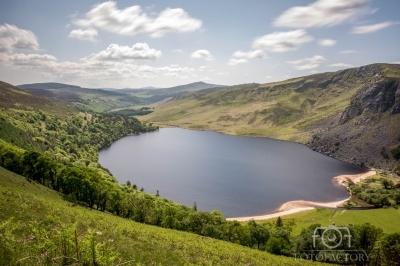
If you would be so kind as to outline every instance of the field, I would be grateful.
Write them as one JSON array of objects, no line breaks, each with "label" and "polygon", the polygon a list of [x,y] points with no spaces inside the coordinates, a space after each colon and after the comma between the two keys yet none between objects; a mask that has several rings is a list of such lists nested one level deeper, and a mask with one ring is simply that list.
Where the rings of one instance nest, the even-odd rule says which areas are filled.
[{"label": "field", "polygon": [[305,261],[297,261],[291,258],[276,256],[267,253],[226,242],[203,237],[194,234],[165,229],[137,223],[105,213],[85,208],[67,201],[59,194],[33,182],[29,182],[24,178],[0,167],[0,243],[6,244],[0,252],[0,265],[60,265],[64,261],[69,261],[75,265],[80,265],[85,262],[91,265],[94,259],[100,265],[271,265],[306,265],[312,263]]},{"label": "field", "polygon": [[[369,223],[382,229],[384,233],[392,233],[400,231],[400,209],[390,208],[385,209],[354,210],[316,209],[297,213],[281,217],[284,225],[290,225],[292,228],[292,235],[295,236],[299,235],[302,229],[306,228],[313,224],[320,224],[323,226],[328,226],[334,223],[337,226],[344,225],[344,226],[361,224],[365,223]],[[272,219],[261,221],[257,221],[258,223],[262,223],[266,222],[275,224],[276,218]]]}]

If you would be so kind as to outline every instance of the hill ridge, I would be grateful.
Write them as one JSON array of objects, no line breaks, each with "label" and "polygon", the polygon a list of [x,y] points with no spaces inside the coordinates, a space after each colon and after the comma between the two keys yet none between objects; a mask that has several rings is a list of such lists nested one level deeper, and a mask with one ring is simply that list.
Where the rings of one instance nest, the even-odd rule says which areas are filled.
[{"label": "hill ridge", "polygon": [[[400,126],[400,116],[397,112],[400,108],[400,64],[372,64],[333,72],[322,73],[275,82],[251,86],[239,86],[235,88],[195,92],[173,98],[157,106],[154,112],[141,118],[142,121],[151,122],[160,125],[175,125],[188,128],[212,130],[235,135],[262,136],[304,143],[315,150],[338,159],[371,167],[381,167],[388,170],[400,169],[399,163],[390,151],[399,144],[396,128]],[[368,150],[359,151],[368,138]],[[384,156],[380,154],[383,149],[387,151]],[[357,109],[360,104],[365,112]],[[386,130],[377,130],[382,127]],[[364,135],[369,136],[363,140]]]}]

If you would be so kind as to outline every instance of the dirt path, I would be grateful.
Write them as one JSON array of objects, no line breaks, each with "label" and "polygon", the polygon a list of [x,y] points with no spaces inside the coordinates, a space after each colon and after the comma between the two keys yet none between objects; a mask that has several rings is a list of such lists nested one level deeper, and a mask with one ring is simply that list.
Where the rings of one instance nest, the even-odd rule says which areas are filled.
[{"label": "dirt path", "polygon": [[[258,216],[241,217],[231,218],[227,218],[227,220],[231,221],[235,220],[240,221],[247,221],[251,219],[258,220],[264,220],[278,217],[308,210],[312,210],[316,207],[335,208],[341,205],[350,198],[339,201],[331,202],[318,202],[299,200],[286,202],[277,209],[277,212],[269,214]],[[342,175],[334,177],[333,180],[336,184],[341,185],[348,187],[349,183],[357,183],[364,179],[368,177],[376,174],[376,171],[370,171],[361,174],[351,175]]]}]

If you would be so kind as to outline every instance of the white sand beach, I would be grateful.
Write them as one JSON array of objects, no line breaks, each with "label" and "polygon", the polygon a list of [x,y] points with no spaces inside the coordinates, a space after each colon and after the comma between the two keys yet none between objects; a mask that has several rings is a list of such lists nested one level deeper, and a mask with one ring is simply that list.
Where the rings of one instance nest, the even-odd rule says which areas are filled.
[{"label": "white sand beach", "polygon": [[[335,208],[339,207],[351,197],[340,201],[330,202],[319,202],[299,200],[286,202],[278,208],[276,212],[264,215],[256,216],[245,217],[227,218],[227,220],[232,221],[234,220],[239,221],[247,221],[251,219],[258,220],[265,220],[304,211],[313,209],[316,207]],[[334,177],[332,181],[336,184],[344,186],[347,188],[350,183],[357,183],[364,179],[368,177],[376,174],[376,171],[370,171],[360,174],[352,175],[342,175]]]}]

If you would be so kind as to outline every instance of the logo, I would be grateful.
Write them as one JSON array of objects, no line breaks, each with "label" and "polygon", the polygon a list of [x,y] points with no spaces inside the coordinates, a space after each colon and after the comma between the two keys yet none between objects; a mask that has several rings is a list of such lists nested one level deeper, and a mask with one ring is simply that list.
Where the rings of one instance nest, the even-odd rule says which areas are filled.
[{"label": "logo", "polygon": [[336,248],[342,244],[342,241],[344,244],[343,240],[347,239],[347,246],[350,248],[351,246],[351,235],[349,229],[346,227],[337,227],[333,225],[326,227],[319,227],[315,228],[314,233],[312,236],[313,240],[313,248],[316,248],[317,244],[317,239],[320,239],[321,243],[326,247],[329,249],[333,249]]}]

